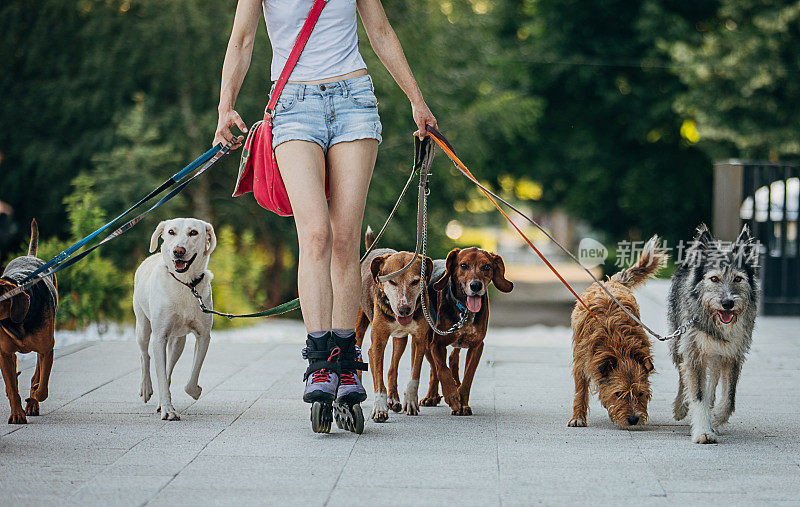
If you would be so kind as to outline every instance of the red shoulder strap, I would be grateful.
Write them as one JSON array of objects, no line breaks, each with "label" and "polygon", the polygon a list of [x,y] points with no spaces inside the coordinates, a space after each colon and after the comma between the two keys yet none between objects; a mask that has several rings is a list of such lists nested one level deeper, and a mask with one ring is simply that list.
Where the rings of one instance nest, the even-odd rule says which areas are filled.
[{"label": "red shoulder strap", "polygon": [[278,80],[268,103],[266,113],[269,116],[273,116],[275,107],[282,91],[300,57],[303,50],[321,13],[328,0],[315,0],[315,1],[302,28]]}]

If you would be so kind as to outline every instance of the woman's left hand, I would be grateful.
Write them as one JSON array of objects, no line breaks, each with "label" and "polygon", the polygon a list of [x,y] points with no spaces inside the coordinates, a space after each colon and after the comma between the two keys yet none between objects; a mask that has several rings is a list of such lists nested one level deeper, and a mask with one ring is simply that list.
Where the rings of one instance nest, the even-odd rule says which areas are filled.
[{"label": "woman's left hand", "polygon": [[414,121],[419,129],[412,134],[422,139],[426,136],[426,126],[429,125],[438,129],[438,124],[436,119],[424,101],[418,104],[412,104],[412,113]]}]

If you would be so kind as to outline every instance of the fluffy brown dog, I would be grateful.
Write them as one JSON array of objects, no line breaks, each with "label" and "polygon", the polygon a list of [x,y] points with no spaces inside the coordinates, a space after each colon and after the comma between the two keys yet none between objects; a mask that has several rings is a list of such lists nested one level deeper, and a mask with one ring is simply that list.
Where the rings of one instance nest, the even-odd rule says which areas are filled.
[{"label": "fluffy brown dog", "polygon": [[[570,318],[573,332],[573,370],[575,390],[572,418],[567,425],[571,427],[584,427],[587,423],[590,384],[609,414],[611,421],[621,427],[643,424],[648,417],[647,406],[651,396],[649,375],[653,370],[650,341],[643,328],[632,319],[595,283],[580,295],[600,321],[592,317],[583,306],[577,302]],[[639,308],[631,290],[656,273],[667,261],[669,255],[658,251],[659,239],[654,235],[645,245],[636,264],[612,276],[604,285],[634,315],[639,316]]]},{"label": "fluffy brown dog", "polygon": [[[24,292],[0,303],[0,366],[11,408],[10,424],[23,424],[27,422],[26,416],[39,416],[39,403],[48,398],[48,382],[53,361],[54,333],[54,324],[58,303],[56,280],[55,276],[51,275]],[[14,259],[7,266],[0,280],[0,295],[15,288],[45,262],[36,258],[38,242],[38,228],[35,219],[31,224],[31,239],[28,255]],[[17,377],[16,353],[28,353],[37,351],[37,364],[31,383],[30,397],[26,401],[26,406],[23,412],[19,392]]]},{"label": "fluffy brown dog", "polygon": [[[452,334],[440,335],[430,332],[428,349],[425,354],[432,367],[428,394],[419,404],[423,406],[436,406],[441,399],[437,391],[440,382],[446,403],[450,406],[452,415],[464,416],[472,415],[469,399],[472,382],[482,354],[489,321],[489,309],[488,286],[493,283],[501,291],[507,293],[513,289],[513,283],[505,278],[505,267],[502,257],[475,247],[463,249],[453,249],[444,260],[434,260],[433,271],[428,288],[430,307],[436,309],[435,321],[439,330],[446,330],[459,321],[462,311],[468,314],[465,325]],[[468,349],[463,378],[459,379],[459,351],[462,347]],[[448,368],[446,357],[446,346],[454,347]]]}]

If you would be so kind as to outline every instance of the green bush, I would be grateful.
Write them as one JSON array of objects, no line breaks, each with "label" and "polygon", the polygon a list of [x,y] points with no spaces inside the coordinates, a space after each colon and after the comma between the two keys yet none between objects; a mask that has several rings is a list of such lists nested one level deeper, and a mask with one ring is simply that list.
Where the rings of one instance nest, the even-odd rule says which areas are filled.
[{"label": "green bush", "polygon": [[[92,322],[105,321],[120,321],[124,316],[124,307],[129,306],[132,277],[120,270],[110,261],[102,256],[102,248],[94,252],[78,263],[57,273],[57,281],[60,300],[56,323],[58,327],[71,329],[82,328]],[[53,238],[40,242],[38,256],[47,261],[105,223],[106,213],[97,204],[96,196],[92,188],[92,180],[86,176],[79,176],[73,180],[74,191],[64,199],[69,223],[70,237],[68,241],[63,241]]]}]

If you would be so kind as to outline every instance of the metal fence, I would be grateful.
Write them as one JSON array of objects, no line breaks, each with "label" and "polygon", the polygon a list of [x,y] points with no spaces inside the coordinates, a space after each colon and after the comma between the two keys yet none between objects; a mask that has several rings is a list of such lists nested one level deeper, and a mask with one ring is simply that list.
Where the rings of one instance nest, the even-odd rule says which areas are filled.
[{"label": "metal fence", "polygon": [[[762,294],[762,313],[769,315],[800,315],[800,243],[798,239],[798,216],[800,208],[800,165],[733,161],[716,165],[715,178],[727,179],[727,182],[715,181],[715,192],[725,190],[733,193],[721,197],[728,202],[727,209],[733,212],[733,202],[737,203],[735,217],[719,217],[720,223],[727,222],[726,235],[731,233],[727,230],[739,229],[743,223],[749,224],[753,235],[761,244],[760,258]],[[715,195],[715,214],[723,211],[718,204],[718,196]],[[715,228],[718,221],[715,215]]]}]

